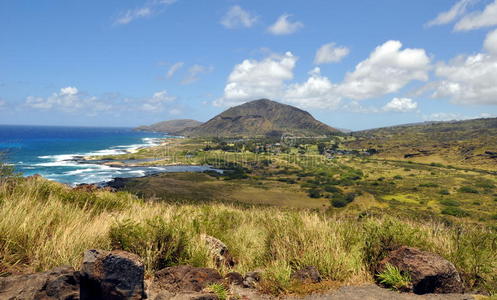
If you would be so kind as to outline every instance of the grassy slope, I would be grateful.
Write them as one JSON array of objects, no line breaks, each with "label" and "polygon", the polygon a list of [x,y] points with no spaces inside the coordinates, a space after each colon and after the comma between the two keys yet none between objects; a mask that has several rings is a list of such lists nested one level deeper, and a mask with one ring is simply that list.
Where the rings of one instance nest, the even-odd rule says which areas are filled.
[{"label": "grassy slope", "polygon": [[[221,204],[182,205],[140,200],[130,194],[101,191],[93,193],[75,190],[40,178],[30,179],[17,179],[0,184],[0,273],[15,271],[44,270],[63,264],[79,267],[83,250],[91,248],[118,248],[134,252],[143,257],[149,275],[155,270],[170,265],[185,263],[201,266],[215,266],[200,236],[204,233],[217,237],[226,243],[239,263],[233,270],[243,272],[261,268],[264,273],[263,290],[274,293],[289,292],[300,289],[290,281],[291,270],[308,265],[315,265],[327,281],[339,284],[355,284],[373,281],[371,269],[387,250],[398,245],[409,245],[436,252],[452,261],[461,273],[468,289],[494,291],[497,284],[497,252],[495,248],[496,233],[479,226],[459,225],[453,228],[438,222],[380,215],[359,218],[346,215],[325,214],[303,210],[286,210],[268,207],[244,208]],[[223,273],[231,270],[220,268]]]},{"label": "grassy slope", "polygon": [[348,143],[347,147],[361,149],[374,148],[380,151],[378,157],[387,159],[404,160],[404,154],[421,154],[407,160],[423,163],[439,163],[468,168],[472,167],[487,170],[497,170],[497,158],[492,158],[492,155],[485,154],[486,151],[497,152],[497,118],[492,119],[481,119],[453,122],[446,122],[431,124],[422,124],[391,127],[359,132],[352,134],[356,139]]}]

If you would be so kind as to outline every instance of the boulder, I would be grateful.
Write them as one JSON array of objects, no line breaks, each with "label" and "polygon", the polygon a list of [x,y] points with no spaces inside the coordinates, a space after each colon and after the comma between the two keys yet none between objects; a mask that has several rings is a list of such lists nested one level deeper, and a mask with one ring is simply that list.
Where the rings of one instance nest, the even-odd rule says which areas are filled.
[{"label": "boulder", "polygon": [[291,278],[298,281],[305,282],[317,283],[321,281],[322,279],[320,274],[318,270],[313,266],[307,266],[303,268],[293,272],[291,275]]},{"label": "boulder", "polygon": [[32,299],[55,300],[75,300],[79,299],[79,272],[68,266],[55,268],[47,272],[38,273],[26,275],[16,275],[3,278],[0,278],[0,299],[32,300]]},{"label": "boulder", "polygon": [[228,284],[243,285],[244,278],[240,273],[236,272],[231,272],[225,275],[225,279]]},{"label": "boulder", "polygon": [[104,300],[131,299],[133,300],[145,298],[144,287],[144,266],[140,259],[137,255],[123,251],[88,250],[84,254],[83,263],[81,269],[81,300]]},{"label": "boulder", "polygon": [[153,284],[155,289],[162,289],[173,292],[199,292],[208,286],[214,283],[221,283],[223,278],[216,269],[206,268],[199,268],[186,265],[182,265],[180,266],[175,266],[166,268],[156,272]]},{"label": "boulder", "polygon": [[224,266],[229,267],[233,267],[236,263],[234,259],[229,251],[227,246],[220,240],[214,237],[208,235],[202,234],[201,237],[208,247],[210,252],[213,257],[215,262],[218,267]]},{"label": "boulder", "polygon": [[256,287],[258,283],[261,279],[261,274],[258,272],[250,272],[246,274],[244,278],[243,285],[246,288],[256,288]]},{"label": "boulder", "polygon": [[388,263],[396,267],[401,271],[406,272],[410,275],[412,282],[412,291],[417,294],[436,293],[461,293],[463,290],[463,285],[459,274],[453,264],[440,256],[436,254],[419,250],[419,249],[403,246],[387,254],[386,258],[381,261],[378,266],[378,272],[382,272]]}]

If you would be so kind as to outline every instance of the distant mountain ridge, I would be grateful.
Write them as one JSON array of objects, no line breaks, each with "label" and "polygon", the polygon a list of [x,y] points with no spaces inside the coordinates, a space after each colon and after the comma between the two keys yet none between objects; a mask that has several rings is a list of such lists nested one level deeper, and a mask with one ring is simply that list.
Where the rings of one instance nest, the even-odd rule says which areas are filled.
[{"label": "distant mountain ridge", "polygon": [[134,129],[138,131],[143,131],[162,132],[170,134],[177,134],[179,135],[182,131],[196,127],[202,124],[202,122],[190,119],[175,119],[177,120],[172,120],[160,122],[147,126],[141,126]]},{"label": "distant mountain ridge", "polygon": [[206,122],[196,127],[184,130],[181,133],[186,136],[195,137],[241,137],[266,136],[288,134],[296,136],[303,136],[310,137],[332,135],[341,132],[315,119],[310,113],[295,107],[266,99],[261,99],[245,103],[241,105],[230,108]]}]

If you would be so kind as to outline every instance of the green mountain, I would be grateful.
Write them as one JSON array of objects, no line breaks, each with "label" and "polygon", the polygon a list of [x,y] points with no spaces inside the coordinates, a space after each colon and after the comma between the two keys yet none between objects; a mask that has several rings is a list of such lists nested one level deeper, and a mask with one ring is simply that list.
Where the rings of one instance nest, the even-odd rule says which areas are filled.
[{"label": "green mountain", "polygon": [[179,119],[175,120],[164,121],[147,126],[141,126],[134,129],[140,131],[164,132],[171,134],[178,134],[183,131],[189,129],[196,127],[202,124],[201,122],[195,120],[189,119]]},{"label": "green mountain", "polygon": [[197,127],[183,131],[183,135],[194,137],[213,137],[217,136],[228,137],[278,136],[285,134],[307,137],[312,136],[323,136],[335,134],[340,131],[314,119],[310,113],[292,106],[283,104],[266,99],[260,99],[237,106],[231,108],[216,116],[205,123]]}]

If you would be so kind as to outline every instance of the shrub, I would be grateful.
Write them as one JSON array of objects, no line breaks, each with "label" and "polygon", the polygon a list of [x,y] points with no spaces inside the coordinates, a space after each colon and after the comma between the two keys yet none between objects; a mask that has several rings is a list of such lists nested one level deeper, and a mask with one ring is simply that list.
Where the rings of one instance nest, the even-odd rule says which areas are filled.
[{"label": "shrub", "polygon": [[186,254],[186,249],[187,241],[185,236],[185,232],[179,232],[175,227],[168,224],[161,218],[158,217],[149,219],[142,223],[139,223],[128,219],[118,222],[110,228],[109,235],[111,243],[113,248],[123,250],[137,254],[143,259],[147,270],[158,270],[187,259]]},{"label": "shrub", "polygon": [[310,189],[306,192],[308,192],[308,196],[312,198],[321,198],[322,196],[321,190],[317,189]]},{"label": "shrub", "polygon": [[460,206],[460,203],[456,200],[451,199],[448,199],[440,201],[441,204],[447,206],[455,207]]},{"label": "shrub", "polygon": [[338,199],[332,199],[331,202],[332,206],[337,208],[341,208],[346,206],[349,203],[344,199],[340,198]]},{"label": "shrub", "polygon": [[444,195],[450,195],[450,194],[449,190],[445,189],[443,189],[439,191],[439,194]]},{"label": "shrub", "polygon": [[464,193],[472,193],[477,194],[479,193],[478,190],[475,189],[469,186],[464,186],[460,188],[459,187],[459,192]]},{"label": "shrub", "polygon": [[425,183],[418,185],[421,187],[438,187],[439,185],[435,183],[429,182],[430,183]]},{"label": "shrub", "polygon": [[401,290],[410,286],[411,282],[411,277],[407,272],[402,272],[396,267],[390,264],[387,264],[384,271],[378,274],[377,275],[380,283],[392,289],[397,290]]},{"label": "shrub", "polygon": [[442,210],[441,214],[449,215],[457,217],[464,217],[469,216],[469,213],[461,208],[455,207],[451,206],[453,207],[448,207]]},{"label": "shrub", "polygon": [[327,192],[332,193],[341,193],[341,190],[338,188],[334,186],[327,186],[323,189]]},{"label": "shrub", "polygon": [[399,175],[397,175],[393,177],[393,179],[398,180],[404,179],[403,178],[403,177]]}]

